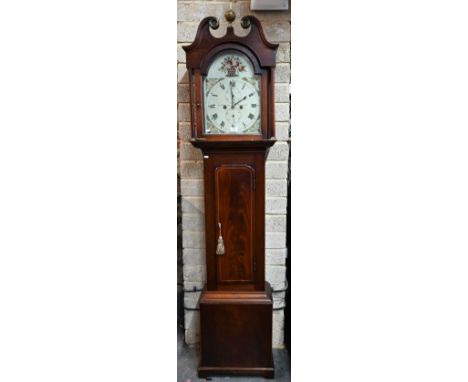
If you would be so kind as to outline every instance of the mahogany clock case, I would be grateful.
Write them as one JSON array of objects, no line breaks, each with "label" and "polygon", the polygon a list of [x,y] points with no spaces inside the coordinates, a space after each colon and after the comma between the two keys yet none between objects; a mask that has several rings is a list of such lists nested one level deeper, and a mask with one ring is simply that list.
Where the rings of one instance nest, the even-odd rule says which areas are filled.
[{"label": "mahogany clock case", "polygon": [[[268,150],[274,143],[274,70],[277,45],[269,43],[265,37],[260,23],[255,17],[245,16],[241,22],[242,27],[250,29],[248,35],[241,37],[235,35],[232,26],[228,27],[225,36],[217,39],[211,35],[210,28],[216,29],[218,25],[216,18],[208,17],[201,21],[194,41],[191,45],[184,47],[189,75],[191,108],[192,144],[202,150],[204,171],[205,226],[207,281],[199,301],[201,334],[201,362],[197,371],[200,377],[212,375],[256,375],[270,378],[274,377],[272,350],[272,313],[273,303],[270,285],[265,280],[265,161]],[[260,75],[261,128],[258,134],[205,134],[203,126],[203,79],[216,56],[224,51],[239,52],[251,60],[256,75]],[[222,227],[223,251],[217,253]]]}]

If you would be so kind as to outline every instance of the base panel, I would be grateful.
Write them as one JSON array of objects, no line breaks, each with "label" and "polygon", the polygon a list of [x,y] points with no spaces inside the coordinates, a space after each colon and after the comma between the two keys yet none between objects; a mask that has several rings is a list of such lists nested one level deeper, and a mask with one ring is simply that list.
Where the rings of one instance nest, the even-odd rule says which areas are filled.
[{"label": "base panel", "polygon": [[274,371],[272,349],[272,311],[273,303],[269,286],[267,285],[266,291],[203,291],[200,298],[201,352],[201,362],[198,372],[199,377],[206,377],[212,375],[243,375],[262,376],[266,378],[274,378]]}]

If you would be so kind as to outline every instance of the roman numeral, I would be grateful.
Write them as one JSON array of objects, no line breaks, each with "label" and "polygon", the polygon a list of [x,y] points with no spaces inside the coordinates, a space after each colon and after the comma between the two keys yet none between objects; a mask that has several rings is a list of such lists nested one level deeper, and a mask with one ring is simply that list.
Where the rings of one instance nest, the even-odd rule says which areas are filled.
[{"label": "roman numeral", "polygon": [[218,97],[218,95],[213,93],[211,95],[215,97]]},{"label": "roman numeral", "polygon": [[242,88],[241,90],[244,90],[245,86],[246,88],[246,83],[245,83]]},{"label": "roman numeral", "polygon": [[208,106],[209,108],[213,108],[216,106],[213,104]]},{"label": "roman numeral", "polygon": [[253,119],[254,117],[254,116],[251,112],[248,116],[248,118]]},{"label": "roman numeral", "polygon": [[252,109],[253,108],[256,108],[257,106],[257,104],[251,104]]},{"label": "roman numeral", "polygon": [[226,85],[222,84],[219,86],[224,90],[225,90],[225,86]]},{"label": "roman numeral", "polygon": [[223,120],[220,124],[221,127],[224,127],[225,126],[225,122]]},{"label": "roman numeral", "polygon": [[248,96],[250,97],[254,95],[254,93],[250,93]]}]

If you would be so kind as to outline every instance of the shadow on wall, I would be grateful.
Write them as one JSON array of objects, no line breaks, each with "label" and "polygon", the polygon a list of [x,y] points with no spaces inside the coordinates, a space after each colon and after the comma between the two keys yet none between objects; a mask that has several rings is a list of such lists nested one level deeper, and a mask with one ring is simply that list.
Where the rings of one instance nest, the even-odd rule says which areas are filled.
[{"label": "shadow on wall", "polygon": [[184,328],[184,318],[183,295],[183,267],[182,234],[182,212],[181,205],[180,184],[180,177],[178,174],[177,179],[177,187],[178,191],[177,200],[177,322],[178,328]]}]

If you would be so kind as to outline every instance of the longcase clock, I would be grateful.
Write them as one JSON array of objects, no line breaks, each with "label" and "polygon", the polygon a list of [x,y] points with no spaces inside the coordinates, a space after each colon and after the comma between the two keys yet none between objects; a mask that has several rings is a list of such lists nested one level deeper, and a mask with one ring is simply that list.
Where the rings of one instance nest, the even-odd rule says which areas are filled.
[{"label": "longcase clock", "polygon": [[197,371],[200,377],[223,374],[240,375],[258,375],[273,379],[274,371],[272,352],[272,299],[271,288],[265,280],[265,161],[268,149],[274,144],[274,70],[277,45],[269,43],[265,37],[260,23],[255,17],[247,16],[241,19],[241,26],[249,32],[241,37],[235,34],[232,26],[228,26],[225,36],[220,38],[213,37],[209,29],[217,29],[220,23],[213,17],[208,17],[201,21],[194,41],[191,45],[184,47],[190,84],[192,135],[191,143],[202,150],[204,165],[205,222],[207,282],[199,300],[201,333],[201,362]]}]

